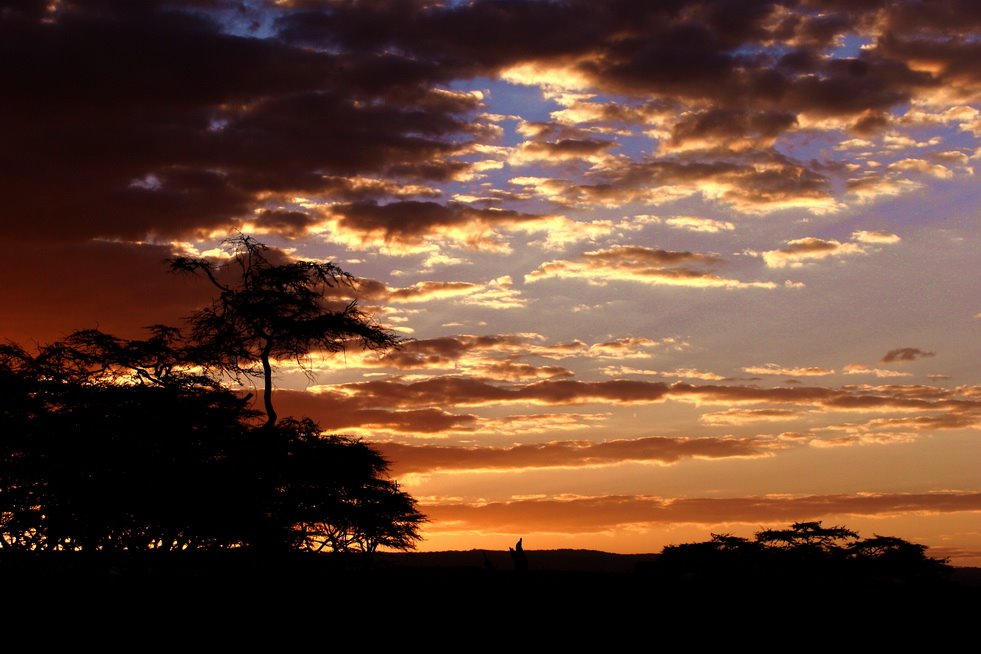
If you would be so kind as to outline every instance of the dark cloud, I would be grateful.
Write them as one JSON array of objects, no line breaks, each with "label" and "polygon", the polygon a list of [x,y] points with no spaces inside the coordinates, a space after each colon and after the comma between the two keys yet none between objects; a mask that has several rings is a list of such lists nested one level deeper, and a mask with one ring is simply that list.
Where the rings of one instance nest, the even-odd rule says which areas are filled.
[{"label": "dark cloud", "polygon": [[[440,204],[436,202],[404,200],[381,204],[374,201],[365,201],[331,206],[331,213],[338,217],[341,229],[367,234],[380,233],[384,238],[411,243],[420,241],[422,237],[431,234],[440,228],[473,225],[475,233],[481,231],[479,225],[509,224],[537,220],[539,216],[510,210],[482,209],[459,203]],[[475,234],[474,243],[478,241]]]},{"label": "dark cloud", "polygon": [[601,382],[590,382],[566,380],[547,380],[525,385],[497,385],[481,379],[464,377],[440,377],[412,383],[402,383],[395,381],[372,381],[347,384],[335,387],[347,395],[356,397],[375,406],[388,406],[404,408],[422,406],[474,406],[511,403],[562,405],[607,401],[619,403],[654,402],[662,400],[668,392],[667,384],[621,380]]},{"label": "dark cloud", "polygon": [[335,431],[358,428],[365,428],[421,434],[431,434],[449,430],[473,430],[479,418],[468,414],[455,414],[436,408],[421,408],[406,410],[392,410],[380,408],[362,398],[344,397],[334,393],[315,393],[287,390],[276,390],[275,395],[276,408],[284,415],[304,416],[314,419],[324,430]]},{"label": "dark cloud", "polygon": [[906,347],[891,350],[884,355],[880,361],[884,363],[895,362],[901,362],[912,361],[920,358],[933,357],[936,353],[924,351],[918,348]]},{"label": "dark cloud", "polygon": [[95,236],[137,238],[191,234],[198,230],[226,229],[262,203],[263,194],[330,190],[324,176],[382,173],[443,180],[465,166],[445,159],[461,147],[460,136],[473,128],[459,116],[479,106],[475,95],[440,92],[432,87],[432,70],[414,71],[411,57],[326,52],[296,47],[274,39],[245,38],[229,34],[203,11],[180,11],[189,4],[159,7],[144,3],[66,3],[52,18],[37,20],[18,14],[0,14],[0,56],[14,64],[0,70],[5,99],[0,105],[0,191],[4,196],[3,236],[24,239],[82,239]]},{"label": "dark cloud", "polygon": [[767,147],[772,144],[774,138],[797,123],[796,117],[792,113],[773,111],[763,111],[752,113],[738,109],[709,109],[702,112],[686,115],[673,126],[669,147],[675,149],[694,143],[696,147],[737,151]]},{"label": "dark cloud", "polygon": [[[921,90],[978,88],[978,43],[969,37],[979,11],[969,3],[945,2],[935,13],[913,2],[823,5],[818,13],[805,3],[698,1],[646,3],[635,0],[542,2],[489,0],[471,3],[277,3],[275,29],[267,34],[257,28],[261,12],[221,2],[107,2],[17,3],[0,13],[0,56],[11,64],[0,71],[4,100],[0,105],[0,189],[5,199],[2,235],[19,239],[171,236],[230,229],[275,193],[330,193],[339,177],[367,174],[396,178],[448,180],[468,166],[452,158],[481,127],[468,118],[482,104],[479,95],[442,90],[453,80],[496,75],[517,65],[570,68],[601,90],[649,102],[681,102],[695,109],[672,127],[675,147],[706,139],[726,149],[763,145],[796,124],[800,114],[848,116],[859,130],[868,130],[888,110],[908,102]],[[827,182],[815,171],[787,161],[783,170],[738,162],[681,163],[656,161],[605,178],[581,192],[599,195],[631,185],[631,175],[643,186],[720,178],[731,187],[722,198],[736,204],[779,204],[793,198],[819,199],[828,193]],[[396,238],[414,234],[411,226],[492,219],[457,208],[400,207],[407,228],[395,228],[382,208],[350,206],[345,217],[355,226],[381,223]],[[557,134],[527,144],[528,154],[541,158],[598,155],[612,147],[605,139]],[[851,25],[863,29],[874,21],[886,27],[881,38],[854,56],[821,57],[822,49]],[[290,235],[303,224],[301,219],[268,223]],[[911,64],[924,61],[936,63],[936,71]]]},{"label": "dark cloud", "polygon": [[547,379],[527,384],[504,384],[476,377],[448,376],[413,382],[382,380],[344,384],[330,387],[330,394],[370,406],[398,408],[502,406],[510,404],[565,406],[593,403],[609,403],[626,405],[658,403],[670,399],[700,404],[764,404],[815,407],[830,411],[926,411],[945,412],[952,415],[975,415],[981,406],[969,389],[951,389],[911,386],[848,386],[837,388],[797,385],[768,388],[755,386],[673,383],[625,380],[595,382],[575,380]]}]

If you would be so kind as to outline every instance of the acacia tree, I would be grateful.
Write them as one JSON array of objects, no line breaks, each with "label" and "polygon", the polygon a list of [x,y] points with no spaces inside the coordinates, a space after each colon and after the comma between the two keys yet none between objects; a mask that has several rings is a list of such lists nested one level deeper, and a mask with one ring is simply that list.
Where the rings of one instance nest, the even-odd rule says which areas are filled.
[{"label": "acacia tree", "polygon": [[275,425],[277,416],[272,399],[273,359],[292,359],[299,362],[312,351],[339,352],[352,345],[375,350],[392,348],[400,343],[399,338],[377,324],[352,301],[345,303],[332,302],[332,289],[353,284],[353,277],[334,264],[308,261],[274,262],[268,247],[247,235],[240,234],[224,242],[232,249],[232,260],[220,267],[204,258],[180,257],[169,260],[172,271],[203,275],[219,292],[212,304],[191,316],[192,334],[198,350],[194,358],[234,376],[262,378],[267,428]]},{"label": "acacia tree", "polygon": [[315,422],[286,418],[276,427],[287,434],[290,452],[285,483],[280,495],[283,506],[281,513],[288,524],[293,547],[310,551],[354,552],[373,553],[379,546],[401,550],[412,549],[421,537],[417,528],[427,519],[417,510],[415,499],[399,489],[397,483],[387,478],[389,463],[381,454],[361,441],[341,436],[323,436]]}]

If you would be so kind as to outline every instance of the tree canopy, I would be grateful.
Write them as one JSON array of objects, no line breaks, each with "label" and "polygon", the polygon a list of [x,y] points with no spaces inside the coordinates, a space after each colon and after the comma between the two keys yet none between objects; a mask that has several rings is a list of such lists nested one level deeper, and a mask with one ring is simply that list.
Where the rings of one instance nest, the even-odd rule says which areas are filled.
[{"label": "tree canopy", "polygon": [[[314,347],[336,352],[354,341],[373,348],[395,344],[397,339],[376,325],[351,302],[332,312],[322,291],[347,275],[329,264],[271,263],[266,247],[243,235],[233,242],[240,248],[233,261],[242,275],[235,283],[223,281],[228,272],[201,260],[177,259],[170,265],[201,272],[220,288],[220,298],[191,318],[189,331],[157,324],[144,340],[128,340],[95,330],[83,330],[30,352],[14,344],[0,345],[0,551],[55,552],[173,552],[263,548],[274,538],[276,549],[373,552],[378,548],[411,549],[419,539],[418,527],[425,519],[413,499],[388,478],[388,462],[366,443],[344,436],[326,436],[311,419],[287,419],[276,423],[269,396],[271,358],[302,355]],[[252,374],[259,363],[267,383],[266,420],[249,407],[251,397],[225,387],[215,371]]]},{"label": "tree canopy", "polygon": [[196,360],[232,375],[263,378],[263,394],[268,426],[273,426],[278,418],[273,403],[273,359],[292,359],[298,362],[313,350],[339,352],[352,345],[370,349],[387,349],[397,345],[400,339],[377,324],[352,301],[344,302],[330,292],[339,286],[352,284],[352,276],[332,263],[274,260],[268,247],[249,236],[241,234],[225,242],[231,249],[231,259],[221,267],[204,258],[178,257],[169,261],[172,271],[203,275],[219,292],[210,305],[200,310],[190,318]]}]

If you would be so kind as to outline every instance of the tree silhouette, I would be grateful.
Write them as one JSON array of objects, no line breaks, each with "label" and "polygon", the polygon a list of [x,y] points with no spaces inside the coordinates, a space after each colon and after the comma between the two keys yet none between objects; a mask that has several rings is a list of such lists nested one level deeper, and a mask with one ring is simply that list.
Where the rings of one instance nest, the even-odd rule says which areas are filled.
[{"label": "tree silhouette", "polygon": [[179,257],[169,260],[172,271],[203,275],[219,292],[210,306],[191,316],[192,336],[197,344],[196,360],[235,376],[262,378],[267,428],[276,425],[277,415],[272,401],[274,359],[293,359],[298,363],[313,350],[339,352],[354,344],[367,349],[385,349],[397,346],[401,339],[378,325],[352,301],[338,305],[330,299],[330,290],[353,283],[352,276],[333,264],[307,261],[274,261],[268,247],[247,235],[241,234],[224,242],[232,249],[232,260],[219,268],[206,258]]},{"label": "tree silhouette", "polygon": [[842,526],[823,527],[821,522],[798,522],[785,529],[768,529],[757,532],[753,540],[722,534],[713,534],[710,541],[667,546],[663,549],[654,567],[661,575],[711,583],[737,580],[742,583],[795,583],[805,580],[814,584],[897,584],[930,583],[943,580],[951,569],[946,561],[925,556],[926,547],[894,537],[877,536],[861,540],[857,532]]},{"label": "tree silhouette", "polygon": [[[208,377],[188,371],[193,362],[181,346],[179,330],[155,327],[149,340],[128,341],[93,330],[78,332],[31,355],[15,345],[0,345],[0,550],[130,553],[217,550],[246,547],[262,553],[294,550],[373,553],[377,548],[412,549],[420,538],[418,527],[426,518],[417,510],[415,500],[387,478],[388,462],[368,444],[348,438],[324,435],[314,421],[288,418],[273,427],[254,427],[255,412],[247,408],[248,401]],[[285,444],[286,458],[270,456],[269,440]]]},{"label": "tree silhouette", "polygon": [[[30,353],[14,344],[0,346],[0,551],[140,553],[243,549],[264,553],[298,550],[374,552],[377,548],[411,549],[419,539],[418,527],[425,520],[412,498],[387,477],[388,462],[367,444],[344,437],[325,436],[311,419],[278,421],[272,402],[272,365],[277,358],[300,358],[314,350],[339,351],[351,345],[380,349],[398,344],[399,339],[376,324],[352,302],[330,303],[329,290],[350,282],[350,276],[332,264],[278,261],[274,251],[242,234],[229,242],[234,252],[229,264],[217,268],[204,259],[178,258],[169,262],[173,270],[200,273],[220,290],[213,303],[190,318],[189,336],[176,327],[155,325],[145,340],[126,340],[95,330],[80,331]],[[266,420],[260,427],[246,397],[225,387],[215,373],[263,378]]]},{"label": "tree silhouette", "polygon": [[420,538],[417,526],[426,519],[416,508],[415,500],[399,489],[396,483],[384,477],[389,464],[379,453],[360,441],[338,436],[323,437],[313,421],[286,419],[278,427],[287,433],[290,456],[282,499],[295,547],[311,551],[357,552],[372,553],[379,547],[404,550],[411,549]]},{"label": "tree silhouette", "polygon": [[218,548],[248,541],[253,511],[248,500],[255,482],[240,464],[252,414],[246,400],[203,377],[180,372],[159,329],[148,341],[125,341],[91,330],[77,333],[62,342],[43,347],[36,356],[10,345],[0,353],[0,377],[4,392],[2,442],[3,476],[0,481],[0,540],[5,548],[41,551],[173,551]]}]

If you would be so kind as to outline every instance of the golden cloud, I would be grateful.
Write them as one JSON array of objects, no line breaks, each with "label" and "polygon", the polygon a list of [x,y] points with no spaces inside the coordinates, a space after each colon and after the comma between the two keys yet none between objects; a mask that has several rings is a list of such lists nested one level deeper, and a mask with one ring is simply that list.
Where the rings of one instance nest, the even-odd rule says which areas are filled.
[{"label": "golden cloud", "polygon": [[870,368],[863,364],[858,363],[846,365],[843,369],[843,373],[849,375],[863,374],[868,375],[873,375],[882,378],[911,376],[911,373],[890,370],[886,369]]},{"label": "golden cloud", "polygon": [[679,216],[666,219],[665,222],[668,226],[681,229],[698,232],[715,233],[734,230],[734,225],[730,222],[715,220],[701,217],[691,216]]},{"label": "golden cloud", "polygon": [[799,267],[807,263],[824,259],[831,257],[865,253],[865,249],[859,243],[842,243],[836,240],[827,240],[811,237],[788,241],[785,248],[763,252],[761,255],[767,266],[772,268]]},{"label": "golden cloud", "polygon": [[803,415],[801,411],[789,409],[743,409],[733,408],[725,411],[705,413],[698,418],[704,424],[715,426],[732,426],[750,424],[758,422],[777,422],[797,419]]},{"label": "golden cloud", "polygon": [[761,366],[742,367],[742,371],[752,374],[794,376],[795,377],[824,376],[831,375],[835,373],[834,369],[829,369],[817,367],[786,367],[773,363],[768,363]]}]

